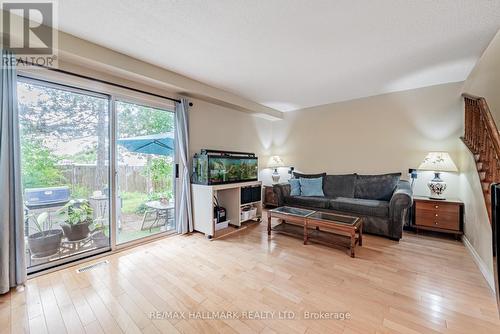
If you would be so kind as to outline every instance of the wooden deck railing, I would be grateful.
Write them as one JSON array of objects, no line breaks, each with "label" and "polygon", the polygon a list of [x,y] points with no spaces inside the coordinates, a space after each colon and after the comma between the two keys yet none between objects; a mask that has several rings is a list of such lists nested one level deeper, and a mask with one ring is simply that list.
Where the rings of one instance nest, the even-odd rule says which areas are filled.
[{"label": "wooden deck railing", "polygon": [[462,139],[465,144],[473,154],[475,159],[488,212],[491,221],[491,207],[490,184],[500,182],[500,134],[488,106],[486,101],[483,97],[479,97],[467,94],[463,94],[465,105],[465,133]]}]

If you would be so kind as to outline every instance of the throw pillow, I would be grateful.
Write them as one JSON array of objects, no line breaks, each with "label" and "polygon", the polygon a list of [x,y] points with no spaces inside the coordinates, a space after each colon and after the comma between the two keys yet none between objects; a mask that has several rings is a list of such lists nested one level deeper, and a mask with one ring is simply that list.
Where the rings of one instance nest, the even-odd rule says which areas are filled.
[{"label": "throw pillow", "polygon": [[299,179],[289,179],[289,181],[288,181],[291,187],[290,197],[291,196],[299,196],[301,193],[300,183]]},{"label": "throw pillow", "polygon": [[320,178],[299,178],[300,186],[301,196],[319,196],[324,197],[323,188],[322,190],[323,182],[323,177],[318,177]]}]

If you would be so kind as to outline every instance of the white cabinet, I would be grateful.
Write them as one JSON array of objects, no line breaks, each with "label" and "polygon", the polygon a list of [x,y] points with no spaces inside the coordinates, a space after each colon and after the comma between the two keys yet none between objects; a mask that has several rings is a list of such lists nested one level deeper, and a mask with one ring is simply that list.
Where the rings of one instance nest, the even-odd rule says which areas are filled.
[{"label": "white cabinet", "polygon": [[[193,216],[194,230],[204,233],[208,238],[219,237],[233,232],[245,226],[245,222],[250,221],[260,221],[262,214],[262,200],[244,204],[241,203],[241,188],[251,186],[261,186],[261,181],[246,182],[218,185],[206,185],[192,184],[192,194]],[[218,199],[218,204],[226,209],[226,219],[230,220],[229,227],[215,232],[214,211],[214,196]],[[248,219],[242,219],[242,211],[247,205],[252,207],[252,214],[243,214]]]}]

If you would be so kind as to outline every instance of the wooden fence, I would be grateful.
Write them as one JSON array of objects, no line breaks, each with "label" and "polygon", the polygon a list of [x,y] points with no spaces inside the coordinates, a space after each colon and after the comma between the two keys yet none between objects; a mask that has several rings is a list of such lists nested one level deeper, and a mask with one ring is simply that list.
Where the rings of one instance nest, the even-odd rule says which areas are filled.
[{"label": "wooden fence", "polygon": [[[104,191],[108,186],[109,183],[107,174],[101,182],[96,180],[97,170],[96,165],[87,164],[69,164],[58,166],[62,172],[65,182],[70,184],[74,187],[80,187],[80,189],[72,189],[72,191],[83,191],[85,187],[91,193],[96,190]],[[138,166],[120,165],[118,168],[118,186],[121,192],[137,192],[148,193],[148,190],[151,189],[151,183],[144,166]],[[108,168],[105,168],[105,172],[107,172]]]}]

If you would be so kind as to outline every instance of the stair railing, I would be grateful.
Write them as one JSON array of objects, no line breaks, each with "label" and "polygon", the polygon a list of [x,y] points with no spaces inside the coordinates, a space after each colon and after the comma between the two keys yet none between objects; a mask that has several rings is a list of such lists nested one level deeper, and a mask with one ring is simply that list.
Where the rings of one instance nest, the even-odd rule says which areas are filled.
[{"label": "stair railing", "polygon": [[476,162],[476,166],[478,171],[490,221],[491,223],[491,207],[490,184],[500,182],[500,135],[485,98],[467,94],[463,94],[465,105],[465,132],[462,139],[465,144],[473,154]]}]

